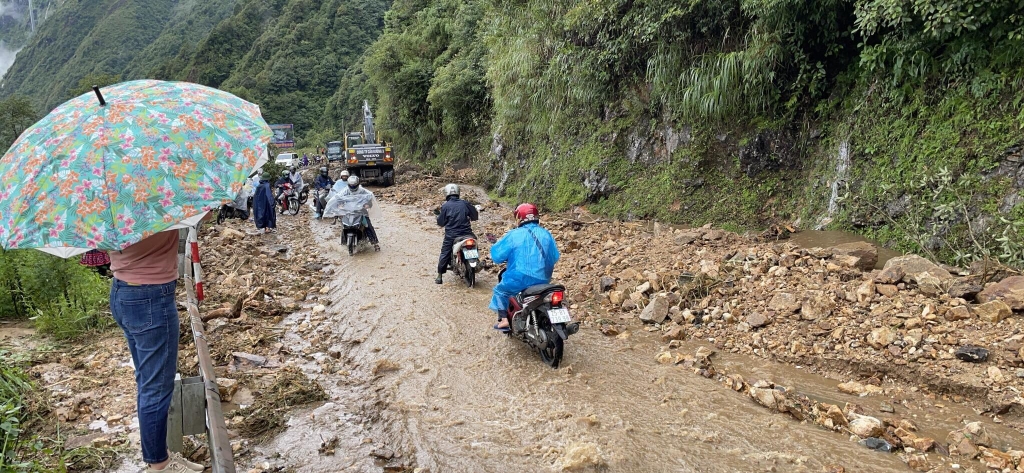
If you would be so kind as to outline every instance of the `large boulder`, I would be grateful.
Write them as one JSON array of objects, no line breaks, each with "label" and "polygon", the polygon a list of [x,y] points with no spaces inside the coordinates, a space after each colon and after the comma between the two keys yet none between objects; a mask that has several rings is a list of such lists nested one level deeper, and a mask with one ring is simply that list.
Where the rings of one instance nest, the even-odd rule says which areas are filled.
[{"label": "large boulder", "polygon": [[942,281],[950,279],[953,277],[950,273],[941,267],[923,257],[914,254],[910,254],[890,259],[884,266],[884,271],[898,266],[906,275],[913,276],[923,273],[929,273]]},{"label": "large boulder", "polygon": [[1003,302],[1013,310],[1024,310],[1024,276],[1012,276],[990,285],[976,295],[979,303],[984,303],[998,300]]},{"label": "large boulder", "polygon": [[979,318],[988,322],[997,323],[1011,316],[1012,312],[1011,308],[1007,304],[1000,300],[993,300],[974,307],[973,312],[978,315]]},{"label": "large boulder", "polygon": [[949,295],[955,298],[962,298],[966,300],[974,300],[978,293],[982,291],[983,287],[979,277],[975,276],[968,276],[955,279],[950,285],[947,291]]},{"label": "large boulder", "polygon": [[669,305],[667,297],[663,294],[659,294],[652,297],[652,298],[640,315],[640,319],[646,323],[662,323],[668,317]]},{"label": "large boulder", "polygon": [[817,320],[817,319],[830,316],[836,307],[836,302],[828,293],[818,290],[810,290],[806,292],[806,297],[801,306],[801,318],[805,320]]},{"label": "large boulder", "polygon": [[877,263],[878,259],[878,251],[875,246],[867,242],[853,242],[838,245],[831,248],[832,255],[842,255],[853,256],[859,259],[857,267],[864,271],[869,271],[873,269]]},{"label": "large boulder", "polygon": [[850,432],[861,438],[876,437],[881,436],[884,432],[884,428],[882,422],[878,419],[870,416],[854,414],[851,413],[851,417],[848,428]]},{"label": "large boulder", "polygon": [[802,303],[796,296],[790,293],[780,292],[776,292],[769,302],[768,309],[783,313],[792,313],[801,308]]}]

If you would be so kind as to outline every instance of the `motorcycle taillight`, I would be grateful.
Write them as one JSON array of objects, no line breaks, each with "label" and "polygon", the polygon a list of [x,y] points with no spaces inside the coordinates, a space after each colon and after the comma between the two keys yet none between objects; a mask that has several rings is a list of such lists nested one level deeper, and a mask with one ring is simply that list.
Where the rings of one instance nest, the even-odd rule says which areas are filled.
[{"label": "motorcycle taillight", "polygon": [[557,306],[561,305],[562,301],[563,301],[564,295],[562,291],[556,291],[551,294],[551,306]]},{"label": "motorcycle taillight", "polygon": [[473,239],[469,239],[465,241],[464,246],[467,248],[474,248],[476,244],[475,240]]}]

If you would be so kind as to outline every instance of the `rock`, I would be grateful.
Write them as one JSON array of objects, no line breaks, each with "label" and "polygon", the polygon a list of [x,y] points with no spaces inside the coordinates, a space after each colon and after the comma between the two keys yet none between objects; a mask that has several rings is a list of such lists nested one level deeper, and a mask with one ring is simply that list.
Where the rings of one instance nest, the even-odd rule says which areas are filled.
[{"label": "rock", "polygon": [[673,340],[683,340],[687,337],[683,327],[675,327],[664,333],[661,336],[662,341],[667,343]]},{"label": "rock", "polygon": [[860,445],[869,448],[869,449],[883,452],[888,453],[893,450],[893,446],[886,441],[882,439],[875,437],[870,437],[862,439],[857,443]]},{"label": "rock", "polygon": [[873,330],[866,336],[866,342],[874,348],[880,350],[886,347],[894,342],[897,334],[889,327],[881,327]]},{"label": "rock", "polygon": [[931,438],[923,437],[919,437],[912,440],[911,445],[916,450],[923,452],[927,452],[933,450],[935,447],[935,440]]},{"label": "rock", "polygon": [[[973,307],[974,314],[977,314],[980,319],[988,322],[997,323],[1006,318],[1010,317],[1012,314],[1012,310],[1007,304],[1000,300],[993,300]],[[979,299],[982,297],[979,293]]]},{"label": "rock", "polygon": [[987,467],[998,471],[1005,471],[1014,468],[1014,460],[1012,456],[1007,453],[991,448],[981,448],[981,456],[979,460]]},{"label": "rock", "polygon": [[570,445],[566,450],[561,459],[561,471],[574,471],[585,470],[603,466],[605,463],[599,448],[596,444],[587,442],[578,442]]},{"label": "rock", "polygon": [[828,317],[836,307],[836,303],[834,299],[822,291],[812,290],[806,293],[806,298],[802,304],[801,309],[801,318],[805,320],[816,320],[820,318]]},{"label": "rock", "polygon": [[768,309],[784,313],[791,313],[795,312],[800,308],[802,304],[795,295],[783,292],[776,292],[768,304]]},{"label": "rock", "polygon": [[703,234],[703,239],[709,241],[715,241],[723,239],[727,234],[722,230],[716,229],[712,229]]},{"label": "rock", "polygon": [[779,407],[784,406],[785,400],[784,394],[774,388],[766,388],[750,387],[747,393],[759,404],[767,408],[777,411],[784,410]]},{"label": "rock", "polygon": [[745,320],[747,324],[754,328],[758,328],[766,326],[770,323],[769,319],[759,312],[755,312],[747,316]]},{"label": "rock", "polygon": [[621,310],[625,312],[630,312],[636,309],[637,308],[637,304],[631,299],[627,299],[622,303],[621,308]]},{"label": "rock", "polygon": [[824,416],[833,427],[843,427],[848,426],[849,422],[848,420],[839,407],[835,405],[829,405]]},{"label": "rock", "polygon": [[988,377],[994,382],[999,383],[1005,382],[1006,378],[998,367],[994,366],[989,366],[987,370]]},{"label": "rock", "polygon": [[656,357],[656,361],[661,364],[668,364],[673,363],[675,357],[672,353],[668,351],[660,352]]},{"label": "rock", "polygon": [[993,441],[984,426],[981,422],[971,422],[961,429],[974,445],[990,447],[993,445]]},{"label": "rock", "polygon": [[312,309],[312,313],[314,314],[318,314],[326,311],[326,307],[322,304],[316,304]]},{"label": "rock", "polygon": [[640,315],[640,319],[646,323],[662,323],[667,318],[669,307],[667,299],[662,293],[654,296],[644,309]]},{"label": "rock", "polygon": [[909,468],[915,471],[924,472],[932,471],[933,467],[929,463],[926,455],[919,454],[915,454],[908,457],[906,461]]},{"label": "rock", "polygon": [[866,281],[859,286],[855,293],[857,298],[858,303],[863,304],[870,302],[874,298],[876,291],[876,287],[874,282],[869,280],[870,281]]},{"label": "rock", "polygon": [[229,367],[229,371],[242,371],[250,369],[262,367],[267,363],[267,358],[262,356],[240,352],[233,352],[232,355],[233,359]]},{"label": "rock", "polygon": [[609,302],[614,306],[620,307],[626,298],[624,291],[618,290],[614,290],[609,292],[608,296],[609,298]]},{"label": "rock", "polygon": [[910,254],[890,259],[885,265],[884,269],[898,267],[903,271],[905,275],[916,275],[927,272],[939,279],[941,282],[953,278],[949,272],[932,262],[918,255]]},{"label": "rock", "polygon": [[873,269],[877,263],[878,259],[878,249],[873,245],[866,242],[853,242],[838,245],[831,248],[832,255],[844,255],[853,256],[859,259],[857,267],[864,271],[869,271]]},{"label": "rock", "polygon": [[599,329],[601,333],[607,336],[616,336],[621,333],[621,329],[618,325],[604,324],[599,325]]},{"label": "rock", "polygon": [[954,354],[956,358],[962,361],[976,363],[984,362],[989,357],[989,351],[984,348],[972,345],[966,345],[957,349]]},{"label": "rock", "polygon": [[949,454],[963,456],[969,458],[974,458],[978,456],[980,452],[977,447],[966,434],[963,429],[949,432],[947,439]]},{"label": "rock", "polygon": [[228,227],[224,227],[220,233],[220,237],[226,240],[229,240],[243,238],[245,237],[245,233]]},{"label": "rock", "polygon": [[602,276],[598,282],[598,292],[603,293],[608,291],[614,287],[616,282],[615,278],[610,276]]},{"label": "rock", "polygon": [[950,321],[965,320],[970,318],[971,316],[970,310],[965,306],[958,306],[948,309],[945,315],[946,319]]},{"label": "rock", "polygon": [[86,435],[69,437],[64,444],[63,448],[66,452],[78,448],[93,445],[93,442],[106,436],[106,434],[102,432],[96,432]]},{"label": "rock", "polygon": [[898,292],[898,288],[896,285],[888,284],[877,284],[875,287],[876,290],[880,295],[891,298],[895,296]]},{"label": "rock", "polygon": [[635,288],[635,293],[644,294],[652,290],[652,285],[648,282],[644,282]]},{"label": "rock", "polygon": [[977,294],[977,301],[983,303],[989,303],[995,301],[1000,301],[1004,303],[1012,310],[1024,310],[1024,276],[1012,276],[999,281],[998,283],[990,284],[983,290]]},{"label": "rock", "polygon": [[882,422],[876,418],[870,416],[855,414],[851,414],[852,419],[850,419],[848,427],[851,433],[861,438],[878,437],[884,433],[884,428]]},{"label": "rock", "polygon": [[962,298],[968,300],[972,300],[976,298],[977,294],[983,290],[983,288],[978,278],[973,276],[968,276],[955,279],[947,290],[947,292],[951,297],[958,298]]},{"label": "rock", "polygon": [[886,268],[883,270],[875,277],[874,282],[881,284],[895,284],[901,281],[905,277],[905,272],[902,267],[898,266],[889,267],[887,263]]},{"label": "rock", "polygon": [[931,296],[937,296],[945,292],[941,280],[930,272],[923,272],[915,275],[914,278],[921,293]]},{"label": "rock", "polygon": [[217,378],[216,382],[218,387],[219,394],[222,402],[230,402],[233,396],[239,387],[237,380],[229,378]]},{"label": "rock", "polygon": [[861,259],[851,255],[834,255],[832,259],[838,267],[843,267],[850,268],[861,269],[862,265]]},{"label": "rock", "polygon": [[837,386],[837,388],[840,392],[860,396],[864,396],[872,394],[879,394],[884,391],[881,387],[869,384],[864,384],[854,381],[849,381],[851,382],[842,383]]}]

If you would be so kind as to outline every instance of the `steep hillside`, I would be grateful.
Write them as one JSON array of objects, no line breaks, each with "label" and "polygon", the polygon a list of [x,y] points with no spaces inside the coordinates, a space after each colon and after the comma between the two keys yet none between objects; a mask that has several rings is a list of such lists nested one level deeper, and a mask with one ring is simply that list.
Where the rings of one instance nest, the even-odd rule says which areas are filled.
[{"label": "steep hillside", "polygon": [[[195,51],[178,57],[158,73],[163,77],[192,81],[221,88],[258,103],[268,121],[274,123],[293,123],[301,134],[306,135],[324,120],[327,100],[337,93],[344,73],[383,30],[383,17],[391,2],[384,0],[246,0],[241,2],[232,15],[221,23],[200,43]],[[327,140],[315,140],[320,146]]]},{"label": "steep hillside", "polygon": [[82,78],[92,74],[106,74],[128,79],[150,77],[154,69],[204,37],[213,26],[232,12],[236,0],[66,0],[37,30],[3,79],[0,96],[23,95],[30,97],[42,109],[49,109],[71,96],[71,92]]},{"label": "steep hillside", "polygon": [[436,167],[471,161],[500,196],[538,201],[555,210],[585,203],[595,211],[622,218],[647,217],[695,225],[711,222],[749,229],[794,219],[806,227],[825,226],[859,231],[900,249],[930,253],[948,261],[964,262],[986,255],[1024,264],[1022,187],[1024,22],[1021,1],[1003,0],[982,4],[935,0],[822,0],[809,2],[564,0],[506,2],[498,0],[399,0],[389,13],[386,32],[365,56],[363,77],[377,94],[382,130],[393,133],[404,154]]}]

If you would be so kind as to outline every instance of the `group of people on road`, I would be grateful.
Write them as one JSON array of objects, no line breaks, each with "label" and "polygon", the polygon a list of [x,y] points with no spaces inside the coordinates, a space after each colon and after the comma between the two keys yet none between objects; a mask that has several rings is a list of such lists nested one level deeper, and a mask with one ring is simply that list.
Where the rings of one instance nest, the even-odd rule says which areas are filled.
[{"label": "group of people on road", "polygon": [[[513,213],[518,225],[490,248],[490,258],[496,264],[507,264],[506,269],[494,289],[489,308],[497,314],[498,322],[492,328],[501,331],[509,331],[507,312],[510,298],[532,285],[549,283],[556,263],[561,257],[555,241],[550,232],[539,225],[539,210],[534,204],[524,203],[517,206]],[[456,184],[447,184],[444,189],[445,202],[441,206],[437,216],[437,225],[444,228],[445,233],[438,262],[435,283],[442,284],[444,275],[450,267],[451,255],[455,242],[466,237],[477,238],[472,230],[472,222],[479,219],[478,208],[460,198],[460,187]]]}]

